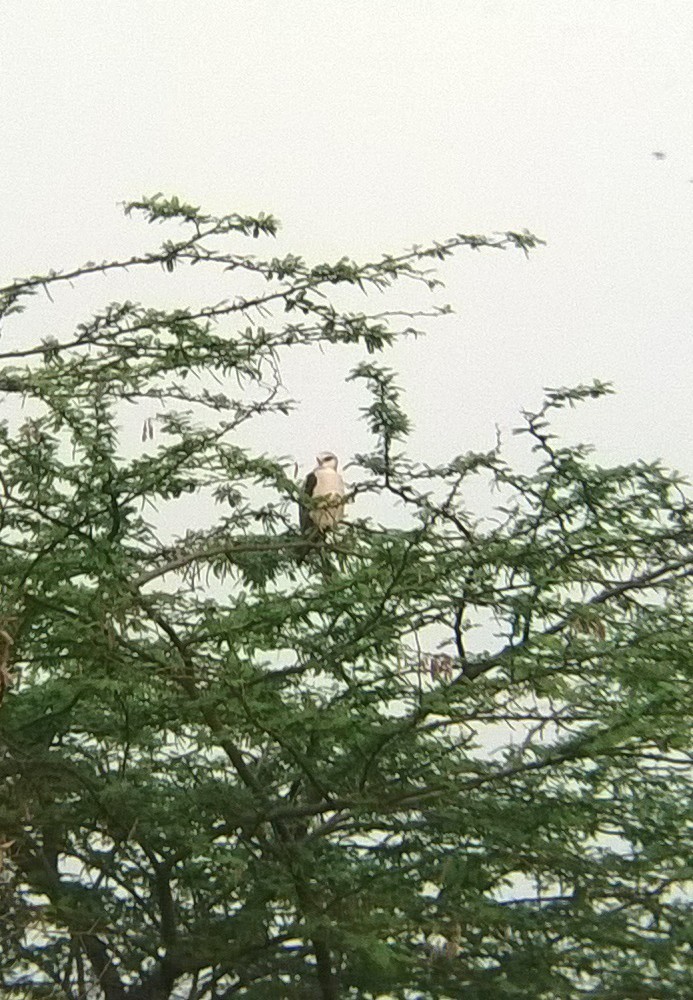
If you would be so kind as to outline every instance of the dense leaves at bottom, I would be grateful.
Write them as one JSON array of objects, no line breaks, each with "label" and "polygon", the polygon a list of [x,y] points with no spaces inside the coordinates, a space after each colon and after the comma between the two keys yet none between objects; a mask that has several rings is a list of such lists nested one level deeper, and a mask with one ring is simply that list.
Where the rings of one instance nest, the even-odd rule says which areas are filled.
[{"label": "dense leaves at bottom", "polygon": [[[523,415],[530,460],[515,472],[500,450],[457,456],[441,467],[417,466],[403,450],[409,425],[393,372],[369,360],[352,372],[371,396],[363,411],[374,440],[372,453],[360,455],[346,524],[303,558],[292,507],[300,493],[289,464],[239,448],[235,429],[263,413],[290,412],[279,374],[285,350],[342,342],[380,351],[402,334],[387,317],[340,311],[324,294],[334,286],[387,290],[398,277],[435,287],[426,263],[461,248],[534,247],[533,236],[463,237],[371,263],[310,266],[297,256],[265,261],[225,249],[226,242],[275,234],[272,217],[213,216],[160,195],[128,207],[184,232],[151,254],[15,282],[0,291],[4,327],[29,295],[94,272],[198,264],[268,288],[206,308],[171,311],[114,303],[67,338],[8,352],[0,381],[5,396],[31,402],[28,419],[0,426],[0,691],[0,905],[3,996],[68,1000],[140,1000],[323,997],[494,1000],[677,1000],[693,994],[691,888],[691,532],[689,503],[678,478],[655,463],[600,469],[586,448],[561,445],[549,432],[553,412],[609,390],[602,385],[548,391],[540,411]],[[141,444],[125,443],[119,427],[126,409],[146,403]],[[480,476],[493,487],[487,509],[472,515],[464,496]],[[368,502],[392,513],[372,520],[358,514]],[[170,542],[170,524],[192,526]]]}]

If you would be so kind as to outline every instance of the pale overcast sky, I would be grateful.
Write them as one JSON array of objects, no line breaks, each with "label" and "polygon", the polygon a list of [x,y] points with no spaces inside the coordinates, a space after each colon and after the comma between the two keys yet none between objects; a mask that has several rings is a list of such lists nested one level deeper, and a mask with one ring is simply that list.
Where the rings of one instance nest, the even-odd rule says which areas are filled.
[{"label": "pale overcast sky", "polygon": [[[443,270],[447,288],[435,300],[452,304],[457,314],[431,325],[427,339],[398,347],[387,360],[400,370],[417,430],[412,446],[437,458],[494,444],[496,422],[505,430],[516,424],[518,409],[538,403],[543,385],[572,384],[595,377],[616,382],[618,397],[598,402],[564,423],[569,437],[595,441],[604,462],[658,456],[686,472],[693,465],[690,433],[693,289],[693,3],[598,0],[294,0],[290,3],[230,0],[3,0],[0,36],[1,153],[0,168],[0,280],[144,248],[165,232],[147,233],[123,218],[117,202],[160,191],[178,195],[213,212],[273,212],[284,222],[280,246],[316,261],[349,255],[359,260],[452,234],[527,228],[548,242],[526,262],[520,254],[463,254]],[[363,399],[341,379],[362,352],[303,356],[287,366],[287,388],[304,403],[295,415],[257,430],[256,446],[309,463],[317,450],[331,447],[346,459],[368,441],[356,412]],[[35,315],[56,328],[35,330],[37,335],[59,332],[71,312],[62,302]],[[133,297],[125,284],[104,285],[101,300]],[[160,278],[135,293],[156,305]]]}]

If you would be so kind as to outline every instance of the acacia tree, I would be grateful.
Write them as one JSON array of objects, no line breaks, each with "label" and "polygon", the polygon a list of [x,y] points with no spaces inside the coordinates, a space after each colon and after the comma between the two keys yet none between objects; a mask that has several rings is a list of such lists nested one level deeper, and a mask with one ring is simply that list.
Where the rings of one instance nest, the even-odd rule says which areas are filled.
[{"label": "acacia tree", "polygon": [[[5,335],[0,391],[31,401],[30,419],[0,427],[0,683],[2,989],[4,997],[126,1000],[336,997],[648,999],[692,996],[690,895],[691,510],[677,478],[655,463],[599,468],[585,448],[560,444],[548,428],[554,410],[609,390],[603,385],[549,391],[539,411],[522,415],[531,469],[514,472],[500,450],[456,456],[440,468],[417,465],[406,455],[407,419],[393,373],[368,358],[350,374],[370,392],[371,453],[359,455],[354,495],[375,494],[399,505],[391,527],[360,518],[356,502],[341,530],[304,559],[292,508],[301,491],[283,463],[239,447],[236,429],[256,416],[289,408],[279,376],[284,352],[348,342],[378,353],[402,334],[396,316],[338,309],[333,286],[383,290],[399,279],[435,284],[427,268],[461,248],[533,248],[531,235],[465,236],[371,263],[310,266],[302,258],[261,259],[235,249],[243,238],[274,235],[272,217],[213,216],[159,195],[127,207],[178,228],[156,252],[15,281],[0,292]],[[156,309],[127,302],[110,305],[67,336],[10,349],[11,320],[33,294],[98,273],[163,267],[172,273],[189,263],[263,290],[198,309]],[[197,524],[172,542],[161,534],[189,493],[216,500],[209,528]],[[125,448],[119,428],[124,409],[146,401],[161,412],[145,419],[142,449]],[[493,508],[473,516],[465,499],[468,483],[480,474],[491,484]],[[489,648],[471,654],[470,630],[483,624]]]}]

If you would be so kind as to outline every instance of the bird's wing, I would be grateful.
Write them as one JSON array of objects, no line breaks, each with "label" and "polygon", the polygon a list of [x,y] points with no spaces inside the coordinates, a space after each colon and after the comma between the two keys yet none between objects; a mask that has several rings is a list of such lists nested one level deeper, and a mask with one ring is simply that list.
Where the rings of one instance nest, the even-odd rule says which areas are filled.
[{"label": "bird's wing", "polygon": [[[299,503],[299,519],[300,527],[302,532],[308,532],[314,527],[310,511],[303,503]],[[315,472],[310,472],[306,478],[303,488],[303,492],[308,496],[312,496],[315,490],[317,483],[317,478]]]}]

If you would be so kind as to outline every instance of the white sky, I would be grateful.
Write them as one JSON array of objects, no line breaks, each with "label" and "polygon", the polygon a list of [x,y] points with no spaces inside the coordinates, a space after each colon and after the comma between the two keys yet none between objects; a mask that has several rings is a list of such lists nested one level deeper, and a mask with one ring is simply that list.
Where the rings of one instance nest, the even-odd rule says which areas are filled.
[{"label": "white sky", "polygon": [[[159,191],[178,195],[213,212],[273,212],[284,222],[280,246],[267,245],[267,254],[290,250],[316,261],[349,255],[359,260],[453,234],[528,228],[549,243],[525,262],[520,254],[462,255],[444,271],[447,288],[435,301],[452,303],[457,315],[432,324],[427,339],[400,347],[386,360],[400,370],[417,430],[413,448],[436,459],[493,444],[496,422],[507,431],[521,407],[537,405],[544,385],[572,384],[596,377],[616,382],[619,396],[593,404],[564,423],[570,438],[595,441],[604,462],[659,456],[683,471],[691,469],[690,405],[693,296],[693,4],[686,2],[443,0],[294,0],[290,3],[223,0],[124,0],[95,4],[76,0],[3,0],[0,34],[0,280],[143,249],[165,235],[163,228],[148,232],[124,219],[116,203]],[[295,415],[257,430],[256,446],[310,464],[316,451],[331,447],[346,460],[368,442],[357,412],[364,399],[340,382],[362,351],[302,356],[287,367],[287,389],[304,403]],[[160,277],[138,289],[102,282],[97,303],[132,296],[159,303]],[[55,326],[35,334],[68,333],[60,324],[85,316],[60,302],[35,314]],[[176,272],[179,293],[186,288],[184,272]]]}]

